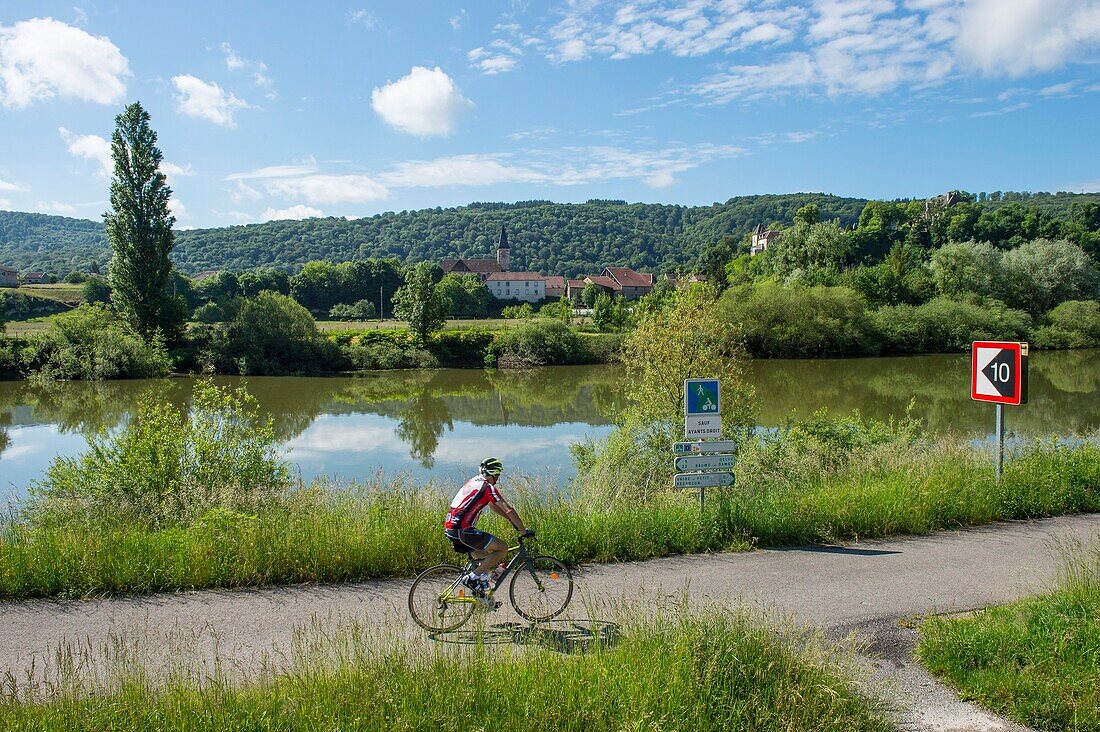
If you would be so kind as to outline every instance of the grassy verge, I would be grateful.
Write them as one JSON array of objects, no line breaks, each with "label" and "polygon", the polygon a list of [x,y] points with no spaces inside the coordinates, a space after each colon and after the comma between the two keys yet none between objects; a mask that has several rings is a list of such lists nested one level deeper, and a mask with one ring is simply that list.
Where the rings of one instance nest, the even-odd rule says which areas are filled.
[{"label": "grassy verge", "polygon": [[448,652],[444,643],[425,651],[379,638],[377,629],[355,628],[341,638],[336,656],[323,650],[301,655],[289,670],[255,685],[235,688],[218,680],[180,682],[159,688],[141,678],[121,682],[114,692],[92,696],[69,692],[39,703],[0,702],[0,714],[7,730],[243,730],[247,729],[386,730],[461,729],[628,730],[643,729],[837,731],[889,730],[881,705],[860,695],[837,663],[842,657],[818,643],[797,640],[791,633],[764,628],[744,615],[713,607],[707,613],[660,612],[579,632],[589,621],[571,622],[569,634],[549,626],[523,631],[532,646],[521,653],[496,652],[482,643]]},{"label": "grassy verge", "polygon": [[[584,495],[555,493],[537,482],[518,479],[505,484],[505,494],[514,497],[527,523],[539,529],[540,549],[571,563],[642,559],[670,554],[742,549],[754,545],[791,545],[927,532],[1000,520],[1100,511],[1100,443],[1088,441],[1073,447],[1039,442],[1009,461],[1001,485],[996,484],[988,456],[963,445],[908,446],[874,464],[861,462],[814,479],[791,482],[753,467],[748,455],[739,469],[739,487],[727,493],[710,492],[706,512],[700,513],[694,492],[663,492],[641,501],[601,502]],[[372,484],[335,489],[318,486],[294,493],[283,503],[243,513],[216,507],[186,524],[155,529],[124,522],[113,525],[68,521],[59,525],[12,520],[0,532],[0,598],[63,597],[321,581],[328,582],[411,575],[430,564],[455,557],[441,535],[441,518],[454,486],[414,486],[400,480],[379,479]],[[506,537],[511,534],[493,515],[484,527]]]},{"label": "grassy verge", "polygon": [[1055,592],[1016,603],[984,610],[966,618],[932,618],[922,626],[918,655],[932,672],[944,677],[966,697],[1021,723],[1044,730],[1100,731],[1100,540],[1089,549],[1071,552],[1065,561],[1061,580]]}]

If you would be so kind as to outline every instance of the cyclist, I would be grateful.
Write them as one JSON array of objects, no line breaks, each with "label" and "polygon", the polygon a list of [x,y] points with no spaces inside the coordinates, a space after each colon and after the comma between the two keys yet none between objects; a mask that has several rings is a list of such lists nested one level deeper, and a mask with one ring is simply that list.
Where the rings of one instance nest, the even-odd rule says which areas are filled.
[{"label": "cyclist", "polygon": [[503,516],[524,536],[533,536],[534,532],[526,528],[518,513],[503,499],[496,485],[503,470],[503,463],[495,457],[487,457],[480,463],[478,475],[468,480],[459,490],[452,501],[444,525],[444,532],[456,551],[469,554],[471,559],[479,563],[462,581],[479,597],[484,597],[490,581],[490,571],[507,556],[508,545],[500,539],[476,528],[477,521],[486,507]]}]

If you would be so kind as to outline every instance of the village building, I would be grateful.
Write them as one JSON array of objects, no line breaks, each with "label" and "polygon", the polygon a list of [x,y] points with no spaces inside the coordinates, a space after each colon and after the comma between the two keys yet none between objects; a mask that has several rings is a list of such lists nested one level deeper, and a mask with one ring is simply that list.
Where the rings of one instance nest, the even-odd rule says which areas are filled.
[{"label": "village building", "polygon": [[519,300],[527,302],[537,302],[546,298],[546,278],[536,272],[495,272],[489,274],[486,280],[486,284],[492,296],[500,300]]},{"label": "village building", "polygon": [[579,299],[585,287],[590,284],[594,285],[613,297],[620,296],[632,300],[638,299],[651,291],[654,284],[654,275],[639,273],[628,267],[607,267],[598,275],[587,275],[582,278],[569,280],[567,284],[567,296],[572,299]]},{"label": "village building", "polygon": [[0,287],[5,287],[14,288],[19,286],[18,270],[4,266],[0,266]]},{"label": "village building", "polygon": [[567,286],[565,278],[561,276],[548,276],[544,278],[545,280],[545,297],[552,299],[557,299],[566,295],[567,290]]},{"label": "village building", "polygon": [[28,285],[31,284],[50,284],[50,279],[46,273],[40,272],[29,272],[21,277],[22,284]]},{"label": "village building", "polygon": [[751,238],[750,255],[754,256],[762,252],[767,250],[769,242],[773,242],[780,236],[781,232],[776,230],[765,230],[764,225],[758,225]]},{"label": "village building", "polygon": [[441,260],[440,265],[445,274],[475,274],[485,283],[493,273],[510,272],[510,248],[505,227],[502,224],[498,242],[496,259],[447,259]]}]

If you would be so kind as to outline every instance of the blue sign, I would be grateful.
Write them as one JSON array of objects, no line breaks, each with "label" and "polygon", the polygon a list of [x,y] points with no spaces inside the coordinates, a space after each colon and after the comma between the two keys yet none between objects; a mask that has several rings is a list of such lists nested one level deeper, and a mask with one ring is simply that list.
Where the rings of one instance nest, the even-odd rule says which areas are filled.
[{"label": "blue sign", "polygon": [[685,383],[685,416],[715,416],[719,414],[719,396],[720,392],[718,379],[687,379]]}]

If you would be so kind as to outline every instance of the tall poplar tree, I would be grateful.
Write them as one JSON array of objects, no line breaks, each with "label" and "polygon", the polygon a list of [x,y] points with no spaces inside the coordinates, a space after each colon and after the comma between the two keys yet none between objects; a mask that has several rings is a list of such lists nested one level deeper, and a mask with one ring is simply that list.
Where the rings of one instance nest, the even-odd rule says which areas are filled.
[{"label": "tall poplar tree", "polygon": [[110,189],[111,211],[104,214],[106,233],[113,252],[108,271],[113,301],[124,314],[131,318],[138,331],[147,338],[159,333],[170,343],[180,337],[186,313],[183,300],[168,291],[172,266],[170,254],[174,246],[173,225],[175,221],[169,210],[170,189],[165,176],[159,169],[163,155],[156,145],[157,136],[150,126],[150,114],[136,101],[116,117],[116,127],[112,137],[113,176]]}]

